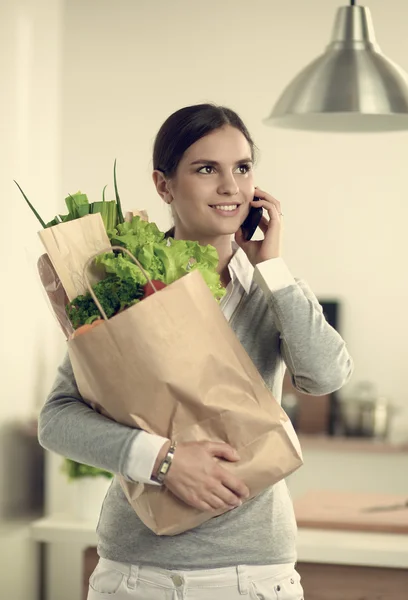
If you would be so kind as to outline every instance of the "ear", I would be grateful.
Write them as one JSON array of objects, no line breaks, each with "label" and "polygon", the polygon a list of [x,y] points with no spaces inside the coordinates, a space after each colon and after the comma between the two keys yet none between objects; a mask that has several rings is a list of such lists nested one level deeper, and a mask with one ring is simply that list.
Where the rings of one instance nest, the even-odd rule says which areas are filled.
[{"label": "ear", "polygon": [[165,176],[163,172],[158,170],[153,170],[152,177],[157,191],[160,196],[167,204],[171,203],[173,198],[171,192],[169,188],[169,183]]}]

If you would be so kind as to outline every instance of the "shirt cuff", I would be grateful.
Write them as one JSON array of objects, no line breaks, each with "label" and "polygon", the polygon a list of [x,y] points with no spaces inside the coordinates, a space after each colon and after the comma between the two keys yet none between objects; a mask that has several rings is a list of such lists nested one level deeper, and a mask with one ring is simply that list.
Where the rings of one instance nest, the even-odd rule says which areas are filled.
[{"label": "shirt cuff", "polygon": [[151,480],[151,477],[155,462],[160,451],[164,444],[170,440],[161,436],[149,433],[142,430],[135,438],[132,443],[128,457],[126,462],[126,466],[124,476],[131,481],[154,485],[161,485]]},{"label": "shirt cuff", "polygon": [[263,291],[267,295],[282,289],[291,285],[295,285],[296,281],[290,272],[282,257],[267,260],[256,265],[254,272],[254,279],[255,281]]}]

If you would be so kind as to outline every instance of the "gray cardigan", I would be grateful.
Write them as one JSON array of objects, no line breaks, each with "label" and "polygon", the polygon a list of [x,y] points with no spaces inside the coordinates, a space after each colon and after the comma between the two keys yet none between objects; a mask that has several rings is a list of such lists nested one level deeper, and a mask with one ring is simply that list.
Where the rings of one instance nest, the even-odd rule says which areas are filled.
[{"label": "gray cardigan", "polygon": [[[156,566],[169,569],[204,569],[244,564],[252,565],[296,562],[296,524],[291,500],[284,480],[269,488],[242,506],[213,519],[194,529],[175,536],[157,536],[141,522],[129,504],[115,477],[104,501],[98,525],[98,552],[100,556],[121,562]],[[230,322],[233,329],[275,397],[280,403],[285,367],[289,369],[295,387],[302,392],[318,395],[326,394],[339,389],[351,376],[352,362],[342,338],[326,321],[318,301],[305,282],[296,279],[296,283],[274,292],[267,296],[256,283],[252,283],[250,294],[244,294]],[[140,431],[114,422],[95,412],[84,403],[77,388],[68,356],[66,356],[59,370],[54,386],[40,415],[39,426],[39,441],[43,447],[80,462],[123,474],[130,445]]]}]

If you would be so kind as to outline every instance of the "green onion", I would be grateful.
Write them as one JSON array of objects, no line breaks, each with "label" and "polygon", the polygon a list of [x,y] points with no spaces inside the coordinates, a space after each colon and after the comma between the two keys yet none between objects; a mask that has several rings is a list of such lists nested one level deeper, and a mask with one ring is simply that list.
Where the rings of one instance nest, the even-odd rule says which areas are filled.
[{"label": "green onion", "polygon": [[120,198],[118,193],[116,175],[116,160],[115,158],[114,165],[114,184],[116,200],[117,205],[118,217],[118,222],[123,224],[124,220],[121,204]]},{"label": "green onion", "polygon": [[16,184],[18,187],[24,198],[35,215],[41,224],[43,228],[46,228],[47,226],[36,210],[30,202],[23,191],[19,184],[14,180],[13,180]]}]

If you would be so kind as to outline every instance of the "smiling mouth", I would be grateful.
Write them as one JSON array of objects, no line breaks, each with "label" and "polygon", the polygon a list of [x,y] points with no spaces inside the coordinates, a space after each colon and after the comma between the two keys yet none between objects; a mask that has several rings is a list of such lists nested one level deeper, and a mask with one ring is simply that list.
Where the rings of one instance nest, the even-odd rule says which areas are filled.
[{"label": "smiling mouth", "polygon": [[235,211],[238,207],[240,205],[236,204],[232,204],[234,205],[212,205],[211,208],[221,211],[226,212],[231,212]]}]

